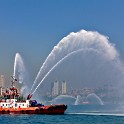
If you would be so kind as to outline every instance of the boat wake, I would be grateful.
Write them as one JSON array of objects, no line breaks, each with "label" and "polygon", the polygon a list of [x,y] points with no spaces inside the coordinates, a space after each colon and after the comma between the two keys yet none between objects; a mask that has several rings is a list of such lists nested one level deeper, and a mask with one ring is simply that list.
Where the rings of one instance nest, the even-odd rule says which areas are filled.
[{"label": "boat wake", "polygon": [[83,115],[96,116],[124,116],[124,113],[105,113],[95,112],[89,113],[91,112],[85,112],[81,113],[66,113],[64,114],[71,115]]}]

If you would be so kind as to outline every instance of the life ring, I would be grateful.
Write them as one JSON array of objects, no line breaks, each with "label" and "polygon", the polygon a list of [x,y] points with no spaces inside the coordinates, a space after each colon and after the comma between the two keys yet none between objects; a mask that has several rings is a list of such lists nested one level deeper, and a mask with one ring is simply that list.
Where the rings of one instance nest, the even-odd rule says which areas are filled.
[{"label": "life ring", "polygon": [[43,108],[40,108],[40,111],[43,111]]},{"label": "life ring", "polygon": [[10,110],[7,110],[8,115],[10,112]]},{"label": "life ring", "polygon": [[26,111],[22,110],[22,114],[25,114],[25,112]]},{"label": "life ring", "polygon": [[34,111],[37,113],[40,111],[37,109]]},{"label": "life ring", "polygon": [[52,109],[52,107],[49,107],[48,110],[51,111]]},{"label": "life ring", "polygon": [[2,110],[2,114],[5,114],[5,110]]},{"label": "life ring", "polygon": [[26,114],[29,114],[29,110],[26,110]]}]

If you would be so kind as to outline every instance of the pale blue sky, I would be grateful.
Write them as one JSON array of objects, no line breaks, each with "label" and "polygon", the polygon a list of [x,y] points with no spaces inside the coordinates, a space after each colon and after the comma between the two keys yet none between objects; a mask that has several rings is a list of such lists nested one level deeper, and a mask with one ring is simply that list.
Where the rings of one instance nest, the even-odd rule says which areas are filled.
[{"label": "pale blue sky", "polygon": [[76,32],[82,29],[89,30],[97,31],[104,35],[106,35],[110,38],[110,42],[115,43],[117,48],[121,55],[123,59],[124,57],[124,26],[124,0],[0,0],[0,74],[4,74],[6,76],[10,76],[13,72],[13,67],[14,59],[16,52],[19,52],[22,56],[27,67],[32,77],[35,77],[40,67],[50,52],[53,48],[63,37],[67,35],[71,32]]}]

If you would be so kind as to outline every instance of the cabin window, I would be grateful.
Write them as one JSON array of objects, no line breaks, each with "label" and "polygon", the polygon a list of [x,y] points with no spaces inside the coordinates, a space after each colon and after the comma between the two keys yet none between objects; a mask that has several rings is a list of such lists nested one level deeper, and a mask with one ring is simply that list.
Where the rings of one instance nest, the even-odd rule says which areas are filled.
[{"label": "cabin window", "polygon": [[16,102],[15,107],[17,107],[17,103]]},{"label": "cabin window", "polygon": [[1,105],[4,106],[4,105],[5,104]]},{"label": "cabin window", "polygon": [[24,104],[23,105],[24,107]]},{"label": "cabin window", "polygon": [[7,107],[7,104],[6,105]]}]

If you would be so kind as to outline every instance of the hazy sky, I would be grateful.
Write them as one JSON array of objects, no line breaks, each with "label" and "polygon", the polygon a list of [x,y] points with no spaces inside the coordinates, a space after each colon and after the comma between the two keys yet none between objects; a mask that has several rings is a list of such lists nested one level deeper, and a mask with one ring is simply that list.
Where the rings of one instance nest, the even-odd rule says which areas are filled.
[{"label": "hazy sky", "polygon": [[88,30],[97,31],[104,35],[106,35],[110,38],[110,42],[116,44],[116,47],[120,53],[123,59],[124,47],[124,0],[0,0],[0,74],[4,74],[5,76],[9,76],[13,73],[13,69],[14,59],[16,52],[20,53],[30,73],[33,78],[35,77],[42,64],[55,45],[64,37],[68,35],[71,32],[76,32],[82,29]]}]

